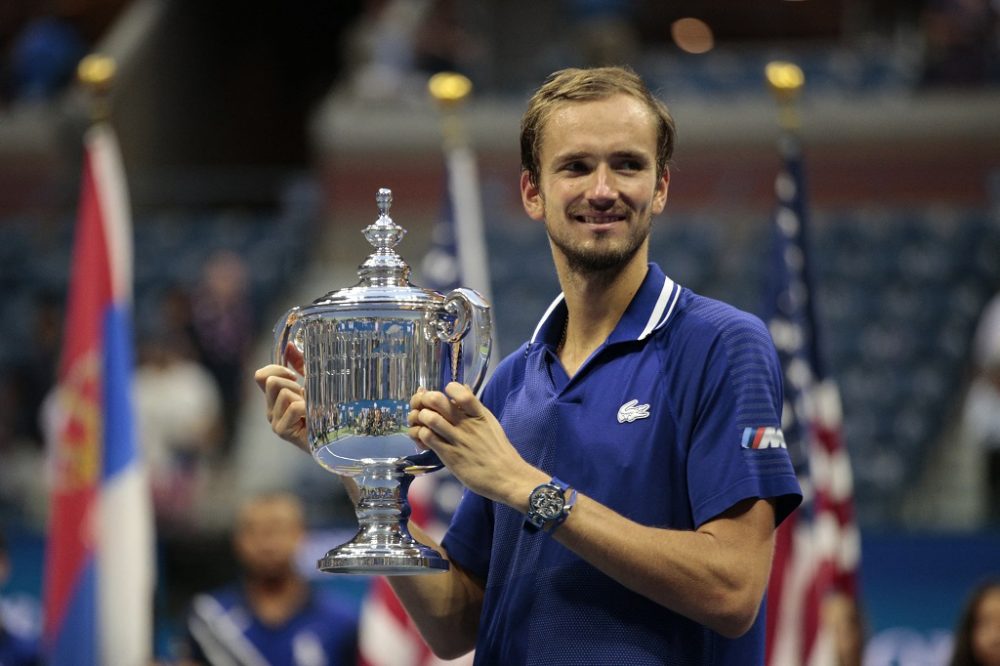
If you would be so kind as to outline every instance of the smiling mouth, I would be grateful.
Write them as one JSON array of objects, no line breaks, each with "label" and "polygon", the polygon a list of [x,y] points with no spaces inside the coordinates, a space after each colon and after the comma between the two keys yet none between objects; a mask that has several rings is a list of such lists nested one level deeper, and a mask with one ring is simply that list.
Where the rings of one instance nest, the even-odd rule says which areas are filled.
[{"label": "smiling mouth", "polygon": [[602,225],[625,221],[626,216],[622,214],[615,214],[611,215],[607,214],[599,215],[590,215],[578,214],[573,216],[573,219],[578,222],[594,225]]}]

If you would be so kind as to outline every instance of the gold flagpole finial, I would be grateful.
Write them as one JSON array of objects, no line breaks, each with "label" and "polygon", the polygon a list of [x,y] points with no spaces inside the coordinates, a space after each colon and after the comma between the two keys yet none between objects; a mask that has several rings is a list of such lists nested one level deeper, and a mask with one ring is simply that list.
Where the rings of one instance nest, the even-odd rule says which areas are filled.
[{"label": "gold flagpole finial", "polygon": [[428,91],[442,112],[442,131],[446,149],[465,145],[467,141],[464,128],[458,116],[457,111],[471,95],[473,87],[471,80],[465,76],[454,72],[442,72],[432,75],[428,82]]},{"label": "gold flagpole finial", "polygon": [[115,61],[111,57],[98,54],[92,54],[83,58],[78,65],[77,72],[78,80],[89,88],[100,91],[109,89],[113,81],[116,69]]},{"label": "gold flagpole finial", "polygon": [[800,125],[796,104],[805,83],[804,73],[799,66],[791,62],[779,61],[772,61],[766,65],[765,72],[768,84],[780,107],[781,113],[779,122],[782,128],[789,131],[797,130]]},{"label": "gold flagpole finial", "polygon": [[473,86],[471,80],[465,76],[454,72],[442,72],[432,75],[428,82],[428,89],[431,95],[440,105],[447,107],[460,105],[471,93]]},{"label": "gold flagpole finial", "polygon": [[768,83],[776,97],[783,101],[796,99],[804,85],[805,79],[802,69],[793,63],[781,61],[772,61],[765,67],[765,72]]},{"label": "gold flagpole finial", "polygon": [[116,64],[113,58],[99,54],[90,54],[81,60],[77,69],[77,79],[88,91],[92,95],[93,101],[92,115],[95,121],[107,120],[110,115],[110,93],[116,73]]}]

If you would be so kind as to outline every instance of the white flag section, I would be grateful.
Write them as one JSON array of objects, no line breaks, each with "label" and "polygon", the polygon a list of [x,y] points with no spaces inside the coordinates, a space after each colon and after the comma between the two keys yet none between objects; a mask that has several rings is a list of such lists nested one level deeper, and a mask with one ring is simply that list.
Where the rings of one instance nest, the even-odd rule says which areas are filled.
[{"label": "white flag section", "polygon": [[[151,654],[153,637],[152,616],[155,564],[152,503],[147,474],[138,450],[131,402],[132,350],[130,321],[125,320],[120,326],[108,328],[105,364],[118,363],[121,367],[108,372],[106,391],[122,392],[121,413],[116,413],[114,404],[106,405],[105,441],[119,450],[105,451],[107,473],[98,499],[99,535],[97,548],[100,633],[105,663],[144,663]],[[106,232],[113,278],[114,300],[123,304],[122,312],[125,317],[131,316],[133,295],[133,236],[127,187],[118,145],[113,134],[107,129],[93,144],[95,182],[106,218]],[[109,436],[112,429],[121,433],[113,439]]]}]

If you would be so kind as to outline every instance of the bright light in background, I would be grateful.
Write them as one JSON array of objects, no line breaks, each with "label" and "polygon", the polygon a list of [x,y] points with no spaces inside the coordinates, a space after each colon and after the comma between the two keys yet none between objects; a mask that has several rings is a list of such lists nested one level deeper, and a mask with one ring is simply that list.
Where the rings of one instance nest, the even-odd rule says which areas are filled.
[{"label": "bright light in background", "polygon": [[689,17],[675,20],[671,26],[671,34],[674,41],[681,50],[694,54],[706,53],[714,47],[714,38],[711,28],[703,21],[696,18]]}]

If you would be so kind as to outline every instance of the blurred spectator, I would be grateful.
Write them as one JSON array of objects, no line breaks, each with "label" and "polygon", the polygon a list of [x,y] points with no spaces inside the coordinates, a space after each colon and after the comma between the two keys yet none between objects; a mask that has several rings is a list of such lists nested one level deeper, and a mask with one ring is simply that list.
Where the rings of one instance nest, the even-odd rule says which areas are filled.
[{"label": "blurred spectator", "polygon": [[[18,631],[15,623],[8,622],[5,604],[0,603],[0,663],[4,666],[28,666],[40,663],[40,647],[37,637],[28,635],[26,632]],[[10,574],[11,563],[8,555],[4,536],[0,532],[0,589],[5,584]]]},{"label": "blurred spectator", "polygon": [[980,451],[985,464],[976,467],[985,471],[987,488],[985,498],[989,521],[1000,525],[1000,295],[997,295],[985,308],[980,318],[973,344],[973,364],[975,374],[965,400],[960,425],[962,441]]},{"label": "blurred spectator", "polygon": [[62,305],[56,297],[43,295],[38,301],[34,310],[34,325],[30,339],[32,344],[20,350],[18,361],[13,370],[14,381],[17,388],[16,420],[14,426],[14,439],[30,442],[40,449],[44,440],[39,417],[41,405],[56,381],[57,364],[61,353],[60,345],[64,315]]},{"label": "blurred spectator", "polygon": [[1000,666],[1000,579],[991,579],[977,586],[964,607],[955,631],[953,654],[950,662],[950,666]]},{"label": "blurred spectator", "polygon": [[357,613],[349,607],[312,589],[296,567],[296,555],[305,538],[303,511],[300,499],[288,493],[273,493],[253,497],[242,505],[237,519],[233,545],[243,575],[239,583],[194,598],[188,619],[188,636],[181,664],[261,664],[309,666],[355,664],[357,657]]},{"label": "blurred spectator", "polygon": [[255,334],[254,315],[249,292],[249,272],[243,258],[230,250],[221,250],[208,257],[204,266],[201,279],[191,293],[191,327],[194,343],[200,360],[214,377],[221,392],[222,404],[222,451],[228,454],[244,385],[250,381],[244,377],[244,367],[253,343]]},{"label": "blurred spectator", "polygon": [[25,339],[30,343],[12,342],[17,352],[7,367],[0,369],[0,460],[0,510],[9,508],[27,522],[41,524],[47,519],[46,486],[39,482],[45,463],[44,434],[42,430],[42,405],[55,384],[57,364],[60,356],[60,341],[62,329],[62,307],[57,298],[43,295],[26,316],[34,322]]},{"label": "blurred spectator", "polygon": [[148,465],[158,526],[161,530],[186,532],[196,529],[201,516],[197,508],[202,489],[208,480],[208,461],[211,453],[220,446],[221,420],[221,395],[212,374],[185,352],[187,341],[176,334],[161,332],[144,336],[139,346],[139,361],[135,374],[134,391],[138,439]]}]

